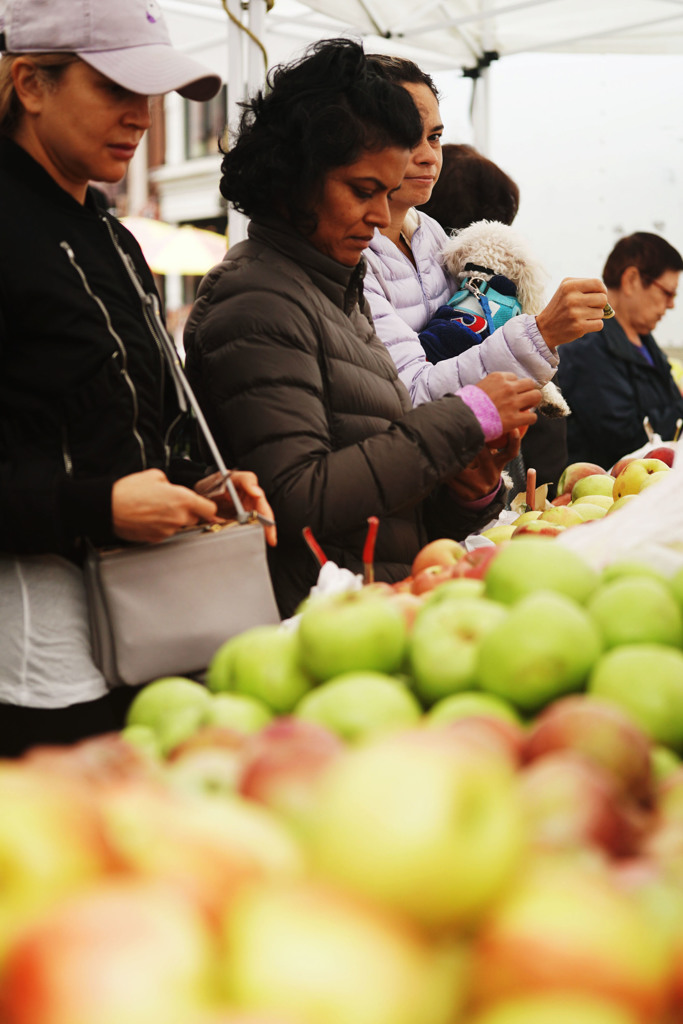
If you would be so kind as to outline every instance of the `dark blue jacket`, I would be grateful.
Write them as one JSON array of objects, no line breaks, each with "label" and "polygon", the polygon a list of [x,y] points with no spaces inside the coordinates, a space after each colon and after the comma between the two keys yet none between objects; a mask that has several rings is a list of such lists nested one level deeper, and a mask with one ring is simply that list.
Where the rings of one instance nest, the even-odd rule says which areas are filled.
[{"label": "dark blue jacket", "polygon": [[672,440],[677,419],[683,417],[683,398],[672,376],[667,358],[650,335],[642,336],[642,342],[652,356],[653,366],[627,336],[615,317],[605,321],[602,332],[589,334],[560,348],[560,362],[556,379],[572,411],[567,423],[569,462],[593,461],[607,469],[623,456],[643,446],[648,441],[642,420],[647,415],[653,428],[665,440]]}]

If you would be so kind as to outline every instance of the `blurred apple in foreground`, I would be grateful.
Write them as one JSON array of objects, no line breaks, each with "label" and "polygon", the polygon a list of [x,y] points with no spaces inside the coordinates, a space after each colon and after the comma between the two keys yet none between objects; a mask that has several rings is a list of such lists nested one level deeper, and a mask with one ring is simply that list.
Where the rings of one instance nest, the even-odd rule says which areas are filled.
[{"label": "blurred apple in foreground", "polygon": [[[513,534],[513,538],[525,536],[537,536],[551,538],[555,537],[567,529],[567,524],[556,522],[550,522],[540,517],[538,519],[524,523],[519,526],[515,526]],[[559,509],[563,509],[567,506],[555,506]]]},{"label": "blurred apple in foreground", "polygon": [[292,887],[273,884],[247,888],[239,895],[225,918],[223,970],[225,986],[230,1002],[242,1008],[290,1014],[299,1024],[452,1024],[463,998],[462,953],[456,945],[430,945],[416,929],[346,894],[312,883]]},{"label": "blurred apple in foreground", "polygon": [[92,883],[109,865],[108,850],[104,842],[96,809],[80,781],[21,765],[20,762],[0,761],[0,940],[0,960],[15,929],[32,919],[68,894]]},{"label": "blurred apple in foreground", "polygon": [[296,708],[294,713],[297,717],[329,729],[348,742],[356,742],[384,732],[390,732],[413,725],[421,718],[421,708],[413,693],[395,677],[371,671],[356,671],[342,674],[321,684],[304,697]]},{"label": "blurred apple in foreground", "polygon": [[514,540],[501,550],[487,572],[485,579],[485,590],[487,597],[512,605],[521,598],[537,590],[556,591],[564,594],[581,603],[585,602],[598,585],[599,575],[580,555],[562,546],[549,543],[547,539],[535,537],[519,538]]},{"label": "blurred apple in foreground", "polygon": [[616,1005],[608,1000],[567,992],[557,994],[527,995],[502,1001],[492,1006],[468,1020],[468,1024],[639,1024],[639,1017],[624,1006]]},{"label": "blurred apple in foreground", "polygon": [[449,538],[438,538],[423,546],[414,558],[411,569],[411,574],[414,578],[423,570],[428,567],[438,565],[450,567],[460,560],[465,555],[465,548],[456,540]]},{"label": "blurred apple in foreground", "polygon": [[283,717],[275,721],[250,740],[243,760],[238,786],[241,793],[250,799],[265,805],[282,816],[299,829],[307,828],[317,805],[319,784],[324,771],[345,749],[345,745],[334,732],[317,724],[293,717]]},{"label": "blurred apple in foreground", "polygon": [[210,1005],[212,954],[210,938],[197,912],[181,896],[156,883],[111,880],[66,901],[45,915],[15,943],[4,969],[0,1014],[3,1024],[148,1024],[186,1024]]},{"label": "blurred apple in foreground", "polygon": [[591,693],[617,704],[656,742],[669,746],[677,752],[683,752],[683,652],[674,648],[658,644],[632,644],[618,647],[604,653],[595,664],[591,672],[588,685]]},{"label": "blurred apple in foreground", "polygon": [[493,911],[475,938],[474,993],[484,1004],[526,994],[537,996],[548,993],[596,996],[618,1004],[642,1022],[661,1020],[668,1000],[673,951],[667,936],[655,927],[649,915],[611,880],[607,870],[596,865],[583,866],[576,860],[546,858],[530,865]]},{"label": "blurred apple in foreground", "polygon": [[627,856],[637,852],[645,821],[632,813],[628,804],[622,797],[617,780],[596,761],[592,761],[576,751],[566,749],[550,753],[524,766],[519,775],[520,790],[534,843],[546,848],[582,851],[592,845],[612,856]]},{"label": "blurred apple in foreground", "polygon": [[303,611],[296,636],[299,660],[304,670],[316,681],[322,682],[347,672],[366,670],[389,674],[399,671],[402,666],[407,643],[407,626],[404,616],[398,608],[379,594],[362,590],[314,598]]},{"label": "blurred apple in foreground", "polygon": [[409,644],[409,663],[418,697],[428,705],[455,692],[472,688],[476,680],[477,649],[481,637],[506,616],[508,610],[500,604],[482,597],[441,601],[424,608],[414,624]]},{"label": "blurred apple in foreground", "polygon": [[160,750],[163,755],[193,733],[200,726],[212,696],[205,687],[198,682],[182,677],[164,677],[147,684],[135,696],[129,708],[126,718],[126,726],[148,726],[157,738]]},{"label": "blurred apple in foreground", "polygon": [[651,758],[652,744],[647,734],[635,724],[627,712],[611,702],[580,694],[558,700],[549,705],[529,727],[523,756],[527,762],[542,758],[553,752],[567,750],[576,752],[599,764],[608,771],[618,785],[620,794],[642,804],[651,805],[654,796]]},{"label": "blurred apple in foreground", "polygon": [[474,579],[483,579],[493,561],[497,558],[499,553],[507,546],[509,542],[504,542],[500,544],[481,546],[467,552],[451,571],[451,576],[455,578],[462,577]]},{"label": "blurred apple in foreground", "polygon": [[536,712],[553,699],[578,690],[584,685],[589,673],[601,650],[599,635],[589,616],[579,604],[562,594],[549,591],[538,591],[518,600],[506,617],[483,636],[478,646],[477,677],[481,689],[506,699],[523,712]]},{"label": "blurred apple in foreground", "polygon": [[273,717],[272,711],[263,700],[244,694],[224,692],[214,694],[204,716],[203,724],[209,726],[228,727],[242,732],[249,733],[257,732],[269,723]]},{"label": "blurred apple in foreground", "polygon": [[478,920],[510,883],[526,845],[514,773],[502,759],[467,744],[459,749],[442,741],[436,729],[430,742],[427,730],[387,738],[351,752],[331,767],[322,783],[320,805],[312,836],[314,860],[323,876],[429,926],[448,927]]}]

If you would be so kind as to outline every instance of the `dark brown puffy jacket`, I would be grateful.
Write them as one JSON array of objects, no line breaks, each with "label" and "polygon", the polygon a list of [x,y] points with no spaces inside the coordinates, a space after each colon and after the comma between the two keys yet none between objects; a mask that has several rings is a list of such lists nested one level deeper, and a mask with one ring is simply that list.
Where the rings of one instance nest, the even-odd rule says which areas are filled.
[{"label": "dark brown puffy jacket", "polygon": [[363,263],[351,269],[324,255],[280,221],[250,223],[249,239],[232,247],[224,260],[203,280],[185,332],[188,374],[227,463],[256,472],[275,511],[279,544],[268,556],[281,615],[290,615],[316,581],[318,568],[301,535],[308,525],[330,560],[355,572],[362,572],[362,552],[369,515],[380,519],[375,556],[375,578],[390,581],[406,577],[417,550],[433,536],[462,537],[495,515],[501,503],[490,506],[483,515],[460,508],[443,482],[457,474],[483,446],[483,433],[475,416],[459,398],[450,395],[414,409],[385,348],[376,335],[362,292]]}]

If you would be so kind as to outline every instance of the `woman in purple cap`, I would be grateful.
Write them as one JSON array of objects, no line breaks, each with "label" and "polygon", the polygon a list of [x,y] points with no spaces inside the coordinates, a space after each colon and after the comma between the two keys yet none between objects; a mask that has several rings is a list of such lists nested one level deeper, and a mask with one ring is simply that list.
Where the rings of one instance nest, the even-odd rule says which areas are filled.
[{"label": "woman in purple cap", "polygon": [[[191,99],[206,100],[220,89],[220,78],[173,49],[156,0],[9,0],[3,15],[0,68],[0,435],[0,755],[13,755],[36,743],[67,742],[120,727],[133,689],[110,690],[92,659],[80,562],[85,538],[97,545],[121,540],[155,542],[201,520],[214,521],[218,507],[193,489],[207,469],[174,454],[172,429],[180,418],[175,393],[150,321],[148,296],[157,296],[152,276],[132,235],[96,205],[89,181],[120,181],[150,123],[148,97],[174,90]],[[272,514],[253,473],[235,473],[234,480],[248,508]]]}]

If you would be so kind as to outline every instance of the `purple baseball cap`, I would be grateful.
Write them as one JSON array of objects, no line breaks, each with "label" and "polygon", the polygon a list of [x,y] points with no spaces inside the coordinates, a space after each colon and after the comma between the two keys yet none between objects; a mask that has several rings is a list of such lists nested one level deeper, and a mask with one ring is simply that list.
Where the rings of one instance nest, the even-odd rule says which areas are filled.
[{"label": "purple baseball cap", "polygon": [[221,87],[221,78],[198,62],[173,48],[158,0],[8,0],[0,15],[0,49],[12,54],[73,52],[99,72],[130,91],[145,95],[159,95],[175,90],[188,99],[204,101],[214,97]]}]

